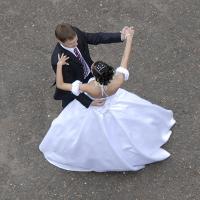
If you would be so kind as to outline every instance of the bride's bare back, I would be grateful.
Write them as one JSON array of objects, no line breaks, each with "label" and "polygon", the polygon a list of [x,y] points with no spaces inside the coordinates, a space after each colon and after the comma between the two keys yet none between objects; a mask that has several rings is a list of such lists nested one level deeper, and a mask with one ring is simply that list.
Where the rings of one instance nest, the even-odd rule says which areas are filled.
[{"label": "bride's bare back", "polygon": [[124,75],[120,73],[118,73],[114,75],[113,79],[108,85],[104,86],[105,85],[100,85],[97,81],[93,79],[94,80],[89,81],[89,83],[80,85],[80,90],[85,92],[89,94],[91,97],[96,98],[102,98],[113,95],[119,88],[123,83],[124,81]]}]

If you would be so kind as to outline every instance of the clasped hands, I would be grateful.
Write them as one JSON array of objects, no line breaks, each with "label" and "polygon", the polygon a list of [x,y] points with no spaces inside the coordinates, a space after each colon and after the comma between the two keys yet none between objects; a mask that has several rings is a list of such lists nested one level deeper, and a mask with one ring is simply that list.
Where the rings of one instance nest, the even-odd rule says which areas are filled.
[{"label": "clasped hands", "polygon": [[120,31],[121,35],[121,40],[123,41],[129,38],[129,37],[133,37],[134,33],[134,31],[133,26],[127,27],[129,26],[126,26]]}]

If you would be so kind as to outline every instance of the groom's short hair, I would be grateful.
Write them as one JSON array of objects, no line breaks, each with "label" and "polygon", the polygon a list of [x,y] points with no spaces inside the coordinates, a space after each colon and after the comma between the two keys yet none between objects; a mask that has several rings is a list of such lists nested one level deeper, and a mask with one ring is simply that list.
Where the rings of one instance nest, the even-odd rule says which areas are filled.
[{"label": "groom's short hair", "polygon": [[57,39],[64,43],[65,42],[68,40],[72,40],[76,35],[76,33],[73,29],[72,26],[66,23],[61,23],[63,24],[58,24],[56,27],[55,31],[55,35]]}]

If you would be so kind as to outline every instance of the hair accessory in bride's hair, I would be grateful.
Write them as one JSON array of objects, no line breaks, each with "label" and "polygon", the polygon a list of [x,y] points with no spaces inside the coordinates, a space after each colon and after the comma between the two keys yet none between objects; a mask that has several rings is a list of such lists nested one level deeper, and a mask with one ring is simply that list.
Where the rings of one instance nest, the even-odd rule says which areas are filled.
[{"label": "hair accessory in bride's hair", "polygon": [[114,74],[114,70],[112,66],[110,66],[102,61],[97,61],[93,64],[92,68],[92,72],[97,82],[101,85],[107,85],[112,79]]},{"label": "hair accessory in bride's hair", "polygon": [[107,68],[105,67],[107,66],[102,63],[97,63],[97,65],[95,67],[97,72],[101,75],[102,75],[104,68]]}]

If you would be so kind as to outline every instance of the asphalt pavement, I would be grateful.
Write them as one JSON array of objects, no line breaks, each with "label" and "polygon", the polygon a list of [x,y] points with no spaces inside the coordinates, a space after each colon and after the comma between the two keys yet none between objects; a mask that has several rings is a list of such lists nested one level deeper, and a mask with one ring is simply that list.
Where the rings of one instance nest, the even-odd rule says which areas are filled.
[{"label": "asphalt pavement", "polygon": [[[87,0],[0,0],[0,7],[0,154],[0,200],[7,200],[200,200],[200,76],[200,0],[107,0],[103,1]],[[169,141],[164,148],[171,153],[171,157],[165,161],[149,165],[144,169],[138,172],[81,173],[61,170],[48,163],[43,157],[38,148],[52,121],[61,112],[61,102],[53,99],[54,88],[50,87],[55,78],[50,63],[51,54],[56,42],[54,35],[55,26],[61,22],[67,22],[87,32],[118,32],[126,25],[134,25],[135,31],[133,53],[130,62],[130,80],[122,87],[152,102],[174,111],[174,115],[177,122]],[[90,46],[90,50],[93,60],[101,59],[115,66],[119,66],[124,44],[111,44],[107,45]]]}]

